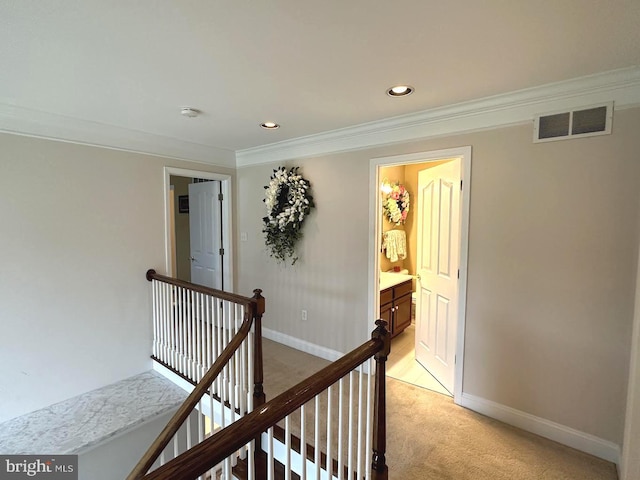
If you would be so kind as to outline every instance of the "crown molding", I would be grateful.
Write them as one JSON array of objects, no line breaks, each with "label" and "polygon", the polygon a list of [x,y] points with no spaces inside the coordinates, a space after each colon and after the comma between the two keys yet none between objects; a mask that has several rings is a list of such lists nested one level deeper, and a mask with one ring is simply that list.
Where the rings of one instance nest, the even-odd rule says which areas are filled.
[{"label": "crown molding", "polygon": [[635,66],[493,96],[368,123],[257,147],[236,151],[236,165],[241,167],[375,147],[428,138],[482,130],[532,122],[536,114],[612,101],[617,109],[640,105],[640,67]]},{"label": "crown molding", "polygon": [[199,144],[178,139],[86,120],[0,103],[0,131],[9,133],[93,146],[191,161],[235,169],[236,164],[235,155],[232,151],[212,146]]},{"label": "crown molding", "polygon": [[230,168],[249,166],[369,148],[531,122],[537,114],[612,101],[617,109],[640,105],[640,66],[626,68],[437,108],[257,147],[234,151],[178,139],[86,120],[0,103],[0,132],[10,133],[191,161]]}]

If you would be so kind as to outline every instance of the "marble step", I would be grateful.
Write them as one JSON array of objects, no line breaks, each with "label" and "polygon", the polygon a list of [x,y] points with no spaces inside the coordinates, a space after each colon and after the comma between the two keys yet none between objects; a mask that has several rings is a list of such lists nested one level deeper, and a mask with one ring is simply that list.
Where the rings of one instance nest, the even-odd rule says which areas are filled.
[{"label": "marble step", "polygon": [[78,454],[89,450],[113,438],[135,429],[159,416],[177,408],[188,395],[184,390],[154,371],[149,371],[140,374],[7,421],[0,424],[0,453],[5,454]]}]

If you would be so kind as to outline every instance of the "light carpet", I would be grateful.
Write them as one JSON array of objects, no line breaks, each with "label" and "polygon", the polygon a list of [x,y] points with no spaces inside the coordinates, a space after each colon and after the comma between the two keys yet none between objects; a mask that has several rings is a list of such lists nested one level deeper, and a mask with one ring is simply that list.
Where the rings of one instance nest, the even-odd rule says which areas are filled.
[{"label": "light carpet", "polygon": [[[614,464],[481,415],[454,404],[452,398],[387,377],[387,460],[390,480],[617,480],[617,474]],[[327,361],[265,339],[265,391],[270,399],[327,365]]]}]

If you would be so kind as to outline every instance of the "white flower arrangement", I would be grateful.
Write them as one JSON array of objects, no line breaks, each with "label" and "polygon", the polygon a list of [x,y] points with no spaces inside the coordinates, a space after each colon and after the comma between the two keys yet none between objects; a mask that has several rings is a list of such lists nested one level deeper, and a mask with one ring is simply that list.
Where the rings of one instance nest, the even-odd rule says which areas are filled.
[{"label": "white flower arrangement", "polygon": [[292,265],[299,259],[295,254],[295,245],[302,236],[301,229],[304,221],[314,206],[313,198],[310,194],[310,182],[302,177],[298,172],[298,166],[287,170],[284,166],[273,170],[269,185],[265,186],[265,197],[263,201],[267,208],[267,216],[263,217],[263,232],[265,236],[265,242],[271,256],[282,262],[292,257]]},{"label": "white flower arrangement", "polygon": [[386,217],[390,222],[398,226],[404,223],[408,215],[410,203],[410,197],[408,192],[403,185],[402,185],[397,182],[393,185],[384,182],[382,188],[385,195],[383,202],[383,210]]}]

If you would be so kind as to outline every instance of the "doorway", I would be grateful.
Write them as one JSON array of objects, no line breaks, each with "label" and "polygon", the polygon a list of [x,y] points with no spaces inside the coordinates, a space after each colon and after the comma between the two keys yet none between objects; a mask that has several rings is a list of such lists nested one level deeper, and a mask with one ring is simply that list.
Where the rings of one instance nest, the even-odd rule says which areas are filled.
[{"label": "doorway", "polygon": [[165,167],[165,226],[166,270],[169,276],[220,290],[233,291],[233,283],[231,205],[231,176],[207,172]]},{"label": "doorway", "polygon": [[[469,192],[471,164],[471,147],[458,148],[372,159],[370,163],[370,226],[373,234],[370,240],[370,311],[372,319],[381,318],[381,285],[388,285],[395,272],[401,275],[398,281],[412,278],[413,303],[411,324],[401,332],[394,331],[388,372],[392,377],[446,394],[453,394],[454,402],[459,403],[461,398],[464,360],[464,322],[465,318],[469,208]],[[401,226],[386,222],[383,217],[383,203],[389,198],[381,190],[381,185],[401,183],[411,194],[409,214]],[[389,229],[404,230],[403,238],[406,234],[406,257],[400,258],[394,255],[389,259],[385,258],[385,251],[381,249],[383,237]],[[447,260],[448,270],[440,269],[430,278],[425,267],[429,262],[428,254],[423,252],[429,252],[438,259]],[[425,360],[425,346],[438,346],[433,358],[440,363],[431,366]],[[438,177],[427,186],[419,186],[418,178],[422,170]],[[417,237],[439,232],[440,216],[434,219],[434,213],[442,212],[442,237],[430,240]],[[446,238],[451,238],[450,249],[432,250]],[[420,361],[433,371],[428,372],[415,360],[416,345],[420,350]],[[425,204],[425,198],[443,198],[443,203]],[[458,179],[448,177],[452,166],[457,167]],[[440,362],[450,369],[450,377],[443,373]],[[455,287],[453,291],[438,290],[442,285]],[[452,205],[448,199],[454,198],[457,193],[459,201]],[[420,250],[418,242],[427,246],[425,251]],[[442,284],[442,279],[449,276],[449,283]],[[449,342],[442,336],[449,332]],[[406,324],[403,318],[396,321]],[[452,188],[454,181],[458,190]],[[445,328],[437,329],[438,324]]]}]

